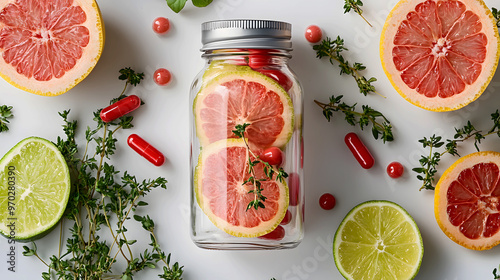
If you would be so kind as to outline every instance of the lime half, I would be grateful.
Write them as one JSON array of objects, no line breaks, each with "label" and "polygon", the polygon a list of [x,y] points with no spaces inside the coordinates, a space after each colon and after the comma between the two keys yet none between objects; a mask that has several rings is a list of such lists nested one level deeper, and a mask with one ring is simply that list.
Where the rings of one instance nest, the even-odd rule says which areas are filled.
[{"label": "lime half", "polygon": [[32,240],[42,236],[55,226],[62,216],[67,205],[71,189],[69,171],[64,158],[56,146],[43,138],[31,137],[23,140],[11,149],[0,161],[0,233],[10,238],[18,240]]},{"label": "lime half", "polygon": [[333,251],[335,263],[341,274],[347,279],[359,280],[364,279],[376,280],[381,279],[394,279],[401,280],[414,278],[418,272],[423,255],[423,245],[419,229],[410,215],[401,207],[393,202],[385,201],[369,201],[360,204],[352,209],[346,216],[339,227],[334,237]]}]

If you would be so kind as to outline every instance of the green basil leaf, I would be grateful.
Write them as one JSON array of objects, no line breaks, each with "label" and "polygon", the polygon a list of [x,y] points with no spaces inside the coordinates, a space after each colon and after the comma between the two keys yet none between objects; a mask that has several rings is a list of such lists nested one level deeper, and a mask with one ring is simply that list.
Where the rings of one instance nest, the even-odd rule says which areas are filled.
[{"label": "green basil leaf", "polygon": [[187,1],[188,0],[167,0],[167,3],[170,8],[176,13],[179,13],[184,7]]},{"label": "green basil leaf", "polygon": [[199,7],[205,7],[209,5],[214,0],[192,0],[194,6]]}]

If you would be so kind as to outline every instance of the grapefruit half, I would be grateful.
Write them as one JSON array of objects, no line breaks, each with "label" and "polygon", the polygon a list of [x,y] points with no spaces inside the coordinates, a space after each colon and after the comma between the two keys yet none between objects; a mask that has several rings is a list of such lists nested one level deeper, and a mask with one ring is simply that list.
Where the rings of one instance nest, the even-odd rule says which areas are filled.
[{"label": "grapefruit half", "polygon": [[500,243],[500,152],[477,152],[461,158],[445,171],[441,177],[435,189],[435,215],[437,222],[442,230],[450,239],[467,248],[477,250],[485,250],[493,247]]},{"label": "grapefruit half", "polygon": [[[254,194],[248,193],[254,186],[250,183],[242,184],[249,178],[248,167],[249,154],[243,139],[229,139],[218,141],[204,147],[200,156],[194,179],[195,192],[198,204],[214,225],[231,235],[239,237],[258,237],[271,232],[278,226],[285,216],[288,206],[289,195],[287,184],[272,180],[261,181],[262,193],[267,199],[263,202],[266,208],[246,209],[250,201],[254,200]],[[254,168],[257,179],[266,179],[263,164],[259,163]]]},{"label": "grapefruit half", "polygon": [[380,45],[380,54],[383,68],[391,83],[401,96],[411,103],[422,108],[433,111],[449,111],[458,109],[477,99],[485,89],[494,75],[498,63],[500,52],[499,34],[494,17],[489,9],[482,0],[465,0],[461,1],[453,0],[401,0],[390,13],[383,28]]},{"label": "grapefruit half", "polygon": [[104,42],[103,24],[98,6],[94,0],[0,0],[0,75],[9,83],[23,90],[40,95],[51,96],[63,94],[73,87],[85,78],[95,66],[102,53]]},{"label": "grapefruit half", "polygon": [[288,142],[293,132],[294,120],[294,111],[292,102],[287,92],[274,80],[253,70],[227,72],[219,75],[202,88],[195,98],[193,106],[196,125],[196,132],[202,146],[227,138],[236,138],[237,136],[232,132],[238,124],[249,123],[245,135],[252,146],[262,148],[273,146],[282,147]]}]

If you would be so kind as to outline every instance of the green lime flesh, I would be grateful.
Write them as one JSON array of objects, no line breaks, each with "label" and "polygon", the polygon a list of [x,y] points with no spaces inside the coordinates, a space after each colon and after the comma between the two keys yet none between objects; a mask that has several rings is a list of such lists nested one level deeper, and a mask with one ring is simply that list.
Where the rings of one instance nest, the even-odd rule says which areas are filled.
[{"label": "green lime flesh", "polygon": [[66,208],[71,190],[69,171],[66,162],[56,146],[52,143],[44,139],[36,137],[30,137],[21,141],[8,152],[0,161],[0,233],[6,237],[20,241],[27,241],[36,239],[46,234],[55,226],[62,216]]},{"label": "green lime flesh", "polygon": [[333,247],[333,253],[336,265],[340,272],[346,279],[359,280],[365,279],[374,280],[391,279],[398,280],[413,279],[418,273],[423,255],[423,244],[419,230],[413,219],[401,206],[389,201],[369,201],[360,204],[352,209],[346,216],[339,227],[335,235]]}]

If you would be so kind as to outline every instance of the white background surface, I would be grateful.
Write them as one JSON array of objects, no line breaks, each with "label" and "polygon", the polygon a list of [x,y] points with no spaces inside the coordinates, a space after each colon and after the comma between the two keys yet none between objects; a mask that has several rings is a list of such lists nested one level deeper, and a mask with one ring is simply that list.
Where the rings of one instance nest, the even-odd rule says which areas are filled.
[{"label": "white background surface", "polygon": [[[343,1],[317,0],[306,1],[290,0],[215,0],[208,8],[198,9],[189,2],[180,14],[174,14],[163,0],[98,0],[106,29],[106,44],[101,58],[93,72],[81,83],[64,95],[56,97],[42,97],[21,91],[0,80],[0,104],[13,105],[15,117],[11,121],[9,132],[0,134],[0,156],[27,136],[39,136],[54,141],[63,134],[58,111],[71,109],[70,118],[78,119],[80,126],[79,140],[83,143],[84,128],[91,123],[91,112],[104,106],[121,92],[123,83],[117,79],[119,68],[128,67],[145,72],[146,78],[139,86],[128,91],[139,96],[147,103],[134,112],[134,129],[118,132],[118,151],[113,160],[119,170],[127,170],[142,179],[163,176],[169,181],[167,190],[157,190],[146,199],[150,202],[148,214],[157,222],[157,235],[164,250],[172,253],[172,259],[185,266],[184,280],[234,279],[269,280],[272,276],[279,280],[322,279],[342,279],[334,264],[331,250],[333,234],[346,213],[357,204],[372,199],[391,200],[406,208],[416,221],[423,237],[425,251],[421,269],[416,279],[492,279],[492,271],[500,262],[500,247],[483,252],[468,250],[454,243],[443,234],[435,221],[433,210],[433,191],[418,191],[420,183],[410,169],[416,166],[422,151],[418,139],[438,132],[448,138],[453,137],[453,127],[463,126],[470,119],[479,129],[490,129],[489,115],[500,107],[500,73],[496,75],[487,90],[479,100],[458,111],[446,113],[429,112],[409,104],[392,88],[381,67],[378,46],[382,25],[396,1],[365,1],[364,15],[374,24],[372,29],[356,14],[343,14]],[[200,54],[200,24],[205,21],[226,18],[255,18],[287,21],[293,24],[293,55],[291,65],[301,81],[305,92],[305,156],[306,226],[304,241],[296,249],[277,251],[210,251],[197,248],[190,240],[188,223],[189,183],[189,89],[191,81],[203,64]],[[339,69],[317,59],[311,45],[303,38],[304,31],[309,24],[319,24],[327,37],[342,35],[351,51],[346,55],[348,60],[364,63],[368,69],[363,73],[368,77],[375,76],[377,90],[388,98],[361,95],[351,77],[339,75]],[[312,100],[327,101],[331,94],[344,94],[346,103],[367,104],[383,112],[393,124],[395,141],[387,144],[374,140],[369,130],[362,132],[357,128],[348,126],[340,114],[329,124]],[[0,239],[0,279],[40,279],[45,268],[37,259],[22,256],[22,244],[16,244],[17,261],[15,274],[6,270],[7,239]],[[163,152],[167,159],[166,164],[157,169],[126,146],[126,136],[136,132]],[[351,131],[357,132],[371,151],[376,161],[375,167],[367,171],[362,169],[354,159],[343,142],[344,135]],[[46,259],[57,252],[59,233],[55,231],[38,242],[39,254]],[[166,88],[153,84],[151,75],[159,66],[171,70],[174,79]],[[172,29],[166,36],[159,36],[150,29],[153,19],[159,16],[169,17]],[[386,175],[385,168],[393,160],[400,161],[406,168],[404,176],[394,181]],[[326,191],[337,197],[337,206],[331,211],[321,210],[317,199]],[[500,139],[494,137],[484,142],[483,150],[500,150]],[[160,270],[137,274],[136,279],[155,279]],[[445,158],[440,167],[441,172],[455,159]],[[500,7],[499,0],[487,0],[486,5]],[[472,144],[461,150],[463,155],[473,151]],[[143,231],[131,232],[139,236]]]}]

